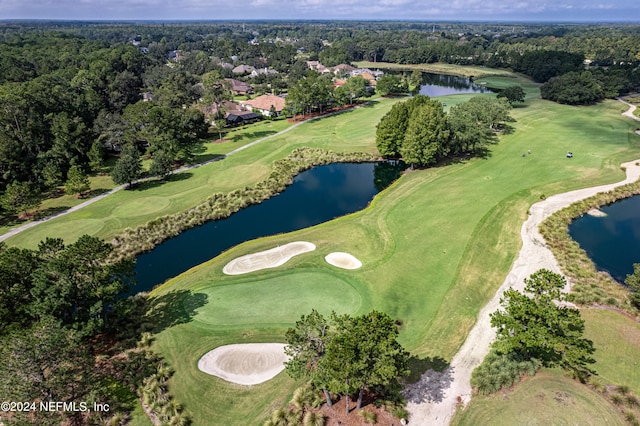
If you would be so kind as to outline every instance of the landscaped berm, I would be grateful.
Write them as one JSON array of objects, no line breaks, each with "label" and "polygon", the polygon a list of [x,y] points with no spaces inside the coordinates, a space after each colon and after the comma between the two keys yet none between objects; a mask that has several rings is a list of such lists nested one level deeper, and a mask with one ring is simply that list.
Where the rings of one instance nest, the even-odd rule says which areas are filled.
[{"label": "landscaped berm", "polygon": [[316,246],[312,243],[299,241],[290,243],[267,250],[242,256],[234,259],[224,266],[223,272],[228,275],[237,275],[249,273],[268,268],[274,268],[284,264],[293,257],[297,255],[315,250]]},{"label": "landscaped berm", "polygon": [[272,379],[284,369],[284,362],[288,360],[284,350],[285,345],[278,343],[252,343],[248,344],[235,344],[218,347],[202,356],[198,362],[198,369],[204,372],[218,377],[230,382],[242,385],[256,385]]}]

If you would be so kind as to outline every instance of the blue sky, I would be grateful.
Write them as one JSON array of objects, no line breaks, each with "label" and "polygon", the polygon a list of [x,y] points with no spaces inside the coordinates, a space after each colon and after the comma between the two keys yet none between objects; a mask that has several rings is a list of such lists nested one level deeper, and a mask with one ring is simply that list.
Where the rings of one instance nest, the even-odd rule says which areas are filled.
[{"label": "blue sky", "polygon": [[151,19],[177,20],[256,19],[344,19],[355,20],[374,19],[423,20],[427,21],[446,20],[463,21],[467,20],[486,21],[506,20],[527,21],[613,21],[640,22],[640,0],[621,0],[615,1],[589,0],[439,0],[246,0],[239,2],[215,0],[0,0],[0,19],[130,20]]}]

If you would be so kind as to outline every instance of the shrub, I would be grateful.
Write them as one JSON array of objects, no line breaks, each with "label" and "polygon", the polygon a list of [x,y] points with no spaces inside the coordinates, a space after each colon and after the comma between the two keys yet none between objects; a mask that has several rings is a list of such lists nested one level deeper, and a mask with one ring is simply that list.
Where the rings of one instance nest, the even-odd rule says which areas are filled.
[{"label": "shrub", "polygon": [[503,388],[511,386],[519,381],[522,376],[529,375],[534,375],[541,365],[540,361],[534,359],[528,360],[518,359],[516,355],[512,354],[499,354],[493,349],[485,358],[482,364],[473,371],[471,379],[471,385],[476,388],[477,392],[486,395],[496,392]]},{"label": "shrub", "polygon": [[362,410],[357,414],[359,415],[363,418],[364,422],[368,424],[376,424],[377,422],[377,418],[376,414],[372,411],[366,410]]},{"label": "shrub", "polygon": [[319,413],[313,412],[307,412],[303,420],[303,426],[324,426],[325,422],[324,416]]}]

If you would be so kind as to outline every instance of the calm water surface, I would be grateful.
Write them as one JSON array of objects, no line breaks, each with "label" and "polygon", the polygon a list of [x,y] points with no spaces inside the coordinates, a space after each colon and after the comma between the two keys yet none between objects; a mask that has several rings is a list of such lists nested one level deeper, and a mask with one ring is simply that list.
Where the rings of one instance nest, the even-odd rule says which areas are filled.
[{"label": "calm water surface", "polygon": [[137,258],[136,273],[138,285],[133,289],[137,292],[150,290],[156,285],[218,255],[224,251],[240,243],[257,238],[306,228],[365,208],[376,194],[398,178],[404,167],[382,162],[378,163],[339,163],[317,167],[299,174],[285,191],[279,195],[235,213],[228,218],[211,222],[186,231],[175,237],[164,242],[148,253],[142,254]]},{"label": "calm water surface", "polygon": [[423,73],[422,76],[422,84],[418,93],[432,97],[455,94],[470,93],[491,93],[492,91],[486,87],[475,83],[467,78],[456,76],[439,74]]},{"label": "calm water surface", "polygon": [[589,215],[585,215],[573,221],[569,228],[569,232],[572,238],[579,243],[593,261],[598,269],[607,272],[615,279],[620,282],[624,282],[627,274],[633,273],[633,263],[640,263],[640,196],[635,196],[603,207],[600,210],[606,213],[607,217],[593,217]]}]

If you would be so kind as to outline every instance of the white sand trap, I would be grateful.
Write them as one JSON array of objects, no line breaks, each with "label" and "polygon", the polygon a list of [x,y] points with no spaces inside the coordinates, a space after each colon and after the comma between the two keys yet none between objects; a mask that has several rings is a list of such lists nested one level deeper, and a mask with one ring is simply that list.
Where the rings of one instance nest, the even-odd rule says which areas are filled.
[{"label": "white sand trap", "polygon": [[288,358],[284,352],[285,344],[277,343],[252,343],[248,344],[235,344],[218,347],[202,356],[198,362],[199,370],[233,383],[244,385],[254,385],[270,380],[284,369],[284,363]]},{"label": "white sand trap", "polygon": [[337,267],[345,269],[357,269],[362,267],[362,262],[352,255],[348,253],[342,252],[334,252],[325,256],[325,260],[330,264]]},{"label": "white sand trap", "polygon": [[263,269],[281,266],[293,257],[297,255],[315,250],[316,246],[312,243],[299,241],[290,243],[267,250],[239,257],[229,262],[223,269],[224,273],[230,275],[238,275],[257,271]]}]

